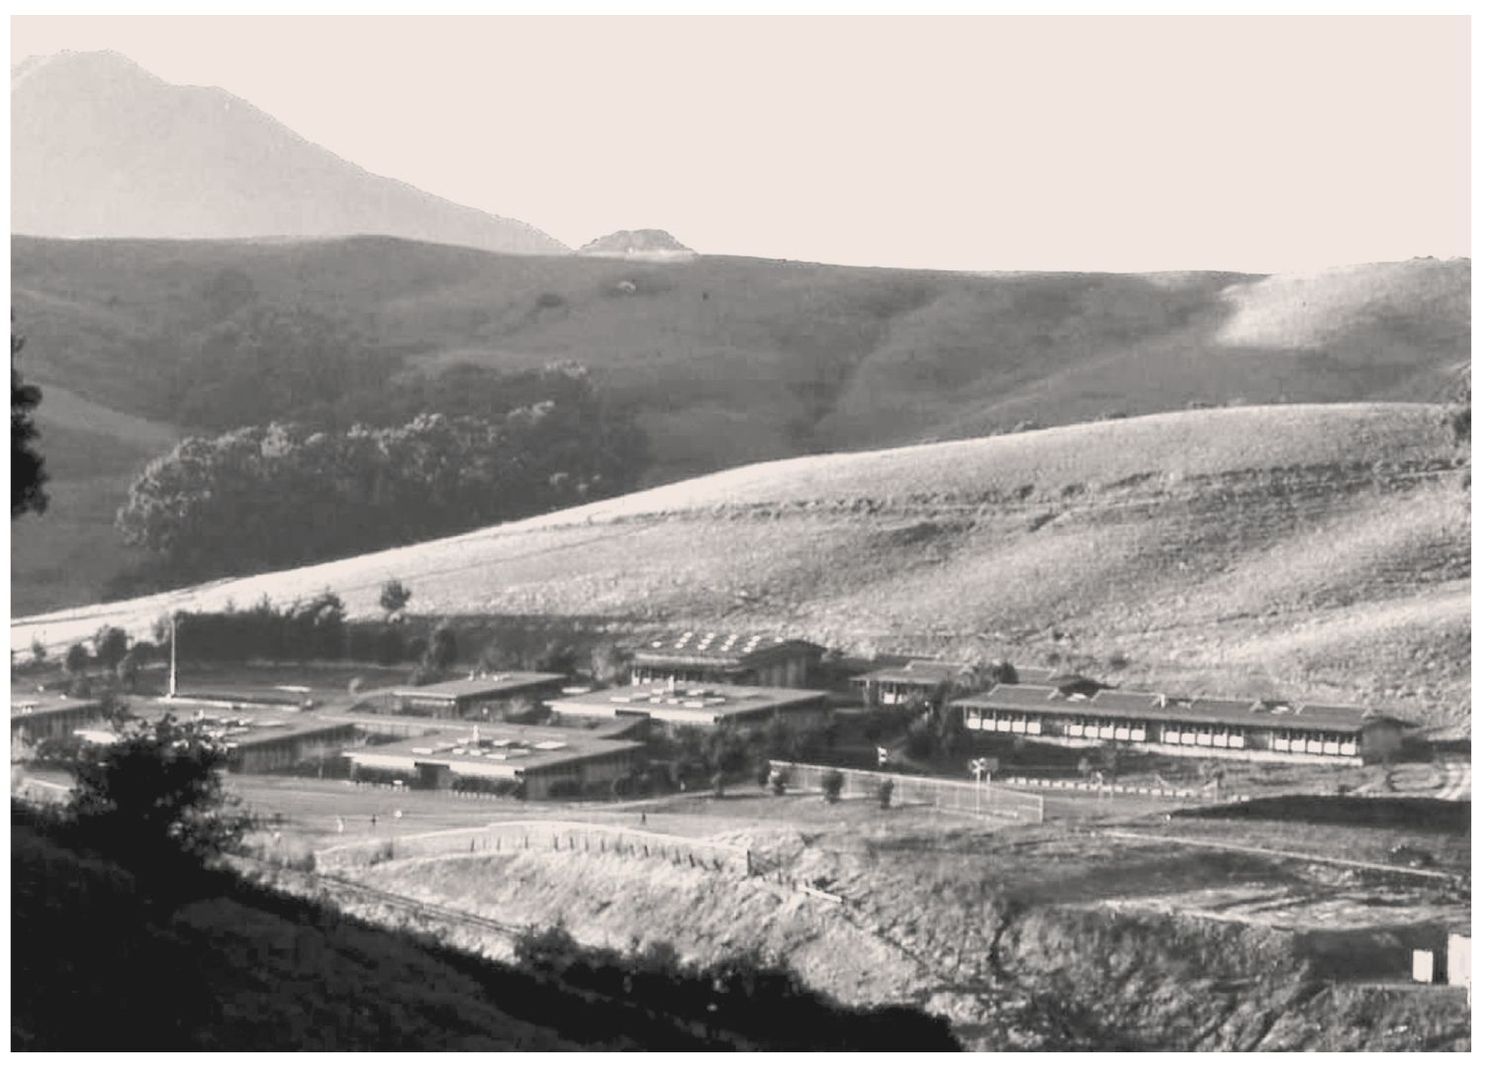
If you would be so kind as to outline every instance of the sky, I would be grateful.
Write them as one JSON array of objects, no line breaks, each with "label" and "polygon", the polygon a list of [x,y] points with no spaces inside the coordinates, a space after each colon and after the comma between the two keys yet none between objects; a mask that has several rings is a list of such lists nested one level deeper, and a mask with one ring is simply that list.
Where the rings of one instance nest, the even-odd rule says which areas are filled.
[{"label": "sky", "polygon": [[62,50],[116,49],[169,82],[222,86],[346,159],[452,200],[530,223],[572,247],[621,228],[661,227],[700,252],[837,263],[968,270],[1102,270],[1221,269],[1278,273],[1369,261],[1470,255],[1470,18],[1462,16],[722,16],[174,16],[13,16],[12,61]]}]

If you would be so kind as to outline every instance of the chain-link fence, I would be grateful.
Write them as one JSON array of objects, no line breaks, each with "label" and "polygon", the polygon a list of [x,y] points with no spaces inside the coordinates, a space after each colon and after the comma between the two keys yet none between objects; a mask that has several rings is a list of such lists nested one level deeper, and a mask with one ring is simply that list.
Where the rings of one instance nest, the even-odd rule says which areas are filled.
[{"label": "chain-link fence", "polygon": [[875,797],[884,781],[892,781],[892,803],[916,804],[1029,822],[1045,821],[1045,801],[1041,795],[1011,791],[988,782],[963,781],[913,776],[895,773],[848,769],[781,761],[771,761],[772,770],[782,773],[789,788],[821,791],[824,774],[834,770],[843,775],[842,796]]}]

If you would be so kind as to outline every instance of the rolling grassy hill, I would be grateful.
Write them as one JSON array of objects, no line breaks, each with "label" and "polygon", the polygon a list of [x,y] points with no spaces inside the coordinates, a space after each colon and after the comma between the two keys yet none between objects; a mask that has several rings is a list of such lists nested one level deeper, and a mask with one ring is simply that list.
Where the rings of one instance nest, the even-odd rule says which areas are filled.
[{"label": "rolling grassy hill", "polygon": [[[304,307],[337,318],[413,371],[464,361],[511,371],[561,359],[582,362],[648,432],[655,459],[650,484],[749,462],[837,450],[882,447],[1183,408],[1191,404],[1436,400],[1468,358],[1470,262],[1429,260],[1353,267],[1296,277],[1253,277],[1227,273],[987,275],[856,268],[721,257],[657,265],[568,256],[514,256],[387,238],[280,241],[57,240],[14,238],[12,300],[28,344],[21,363],[29,378],[165,428],[181,424],[159,398],[159,375],[187,339],[222,315],[212,283],[231,272],[250,284],[252,303]],[[99,568],[60,587],[50,544],[39,528],[17,528],[12,573],[15,611],[30,612],[99,596],[101,582],[127,561],[106,522],[123,498],[140,452],[105,425],[99,432],[116,443],[107,468],[73,471],[83,487],[56,490],[54,512],[79,521]],[[49,432],[47,405],[38,421]]]},{"label": "rolling grassy hill", "polygon": [[381,583],[397,576],[413,589],[412,614],[593,618],[624,634],[696,622],[782,630],[863,653],[882,648],[1100,667],[1109,678],[1170,689],[1372,702],[1456,735],[1469,728],[1470,568],[1468,469],[1443,426],[1443,408],[1418,403],[1241,407],[1171,413],[929,445],[758,464],[461,536],[318,566],[13,621],[13,648],[38,637],[54,650],[108,622],[142,634],[166,608],[245,606],[265,595],[279,603],[329,587],[343,597],[352,616],[375,615]]}]

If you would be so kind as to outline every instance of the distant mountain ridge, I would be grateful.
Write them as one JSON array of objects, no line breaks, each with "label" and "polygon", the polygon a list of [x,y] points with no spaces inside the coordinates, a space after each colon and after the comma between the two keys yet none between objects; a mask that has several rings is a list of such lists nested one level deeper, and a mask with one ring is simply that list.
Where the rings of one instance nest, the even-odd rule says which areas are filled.
[{"label": "distant mountain ridge", "polygon": [[304,237],[382,234],[508,253],[563,254],[569,248],[530,225],[451,202],[394,179],[377,176],[307,140],[251,104],[221,89],[169,84],[116,52],[66,52],[28,59],[12,68],[12,233],[60,237],[219,238]]}]

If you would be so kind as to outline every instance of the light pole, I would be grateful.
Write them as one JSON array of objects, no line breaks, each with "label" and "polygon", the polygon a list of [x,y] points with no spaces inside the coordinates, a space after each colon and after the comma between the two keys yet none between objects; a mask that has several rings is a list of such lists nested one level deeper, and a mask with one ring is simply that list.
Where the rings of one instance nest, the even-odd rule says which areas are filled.
[{"label": "light pole", "polygon": [[170,660],[168,689],[167,698],[175,698],[177,694],[177,621],[178,611],[173,609],[170,615]]}]

